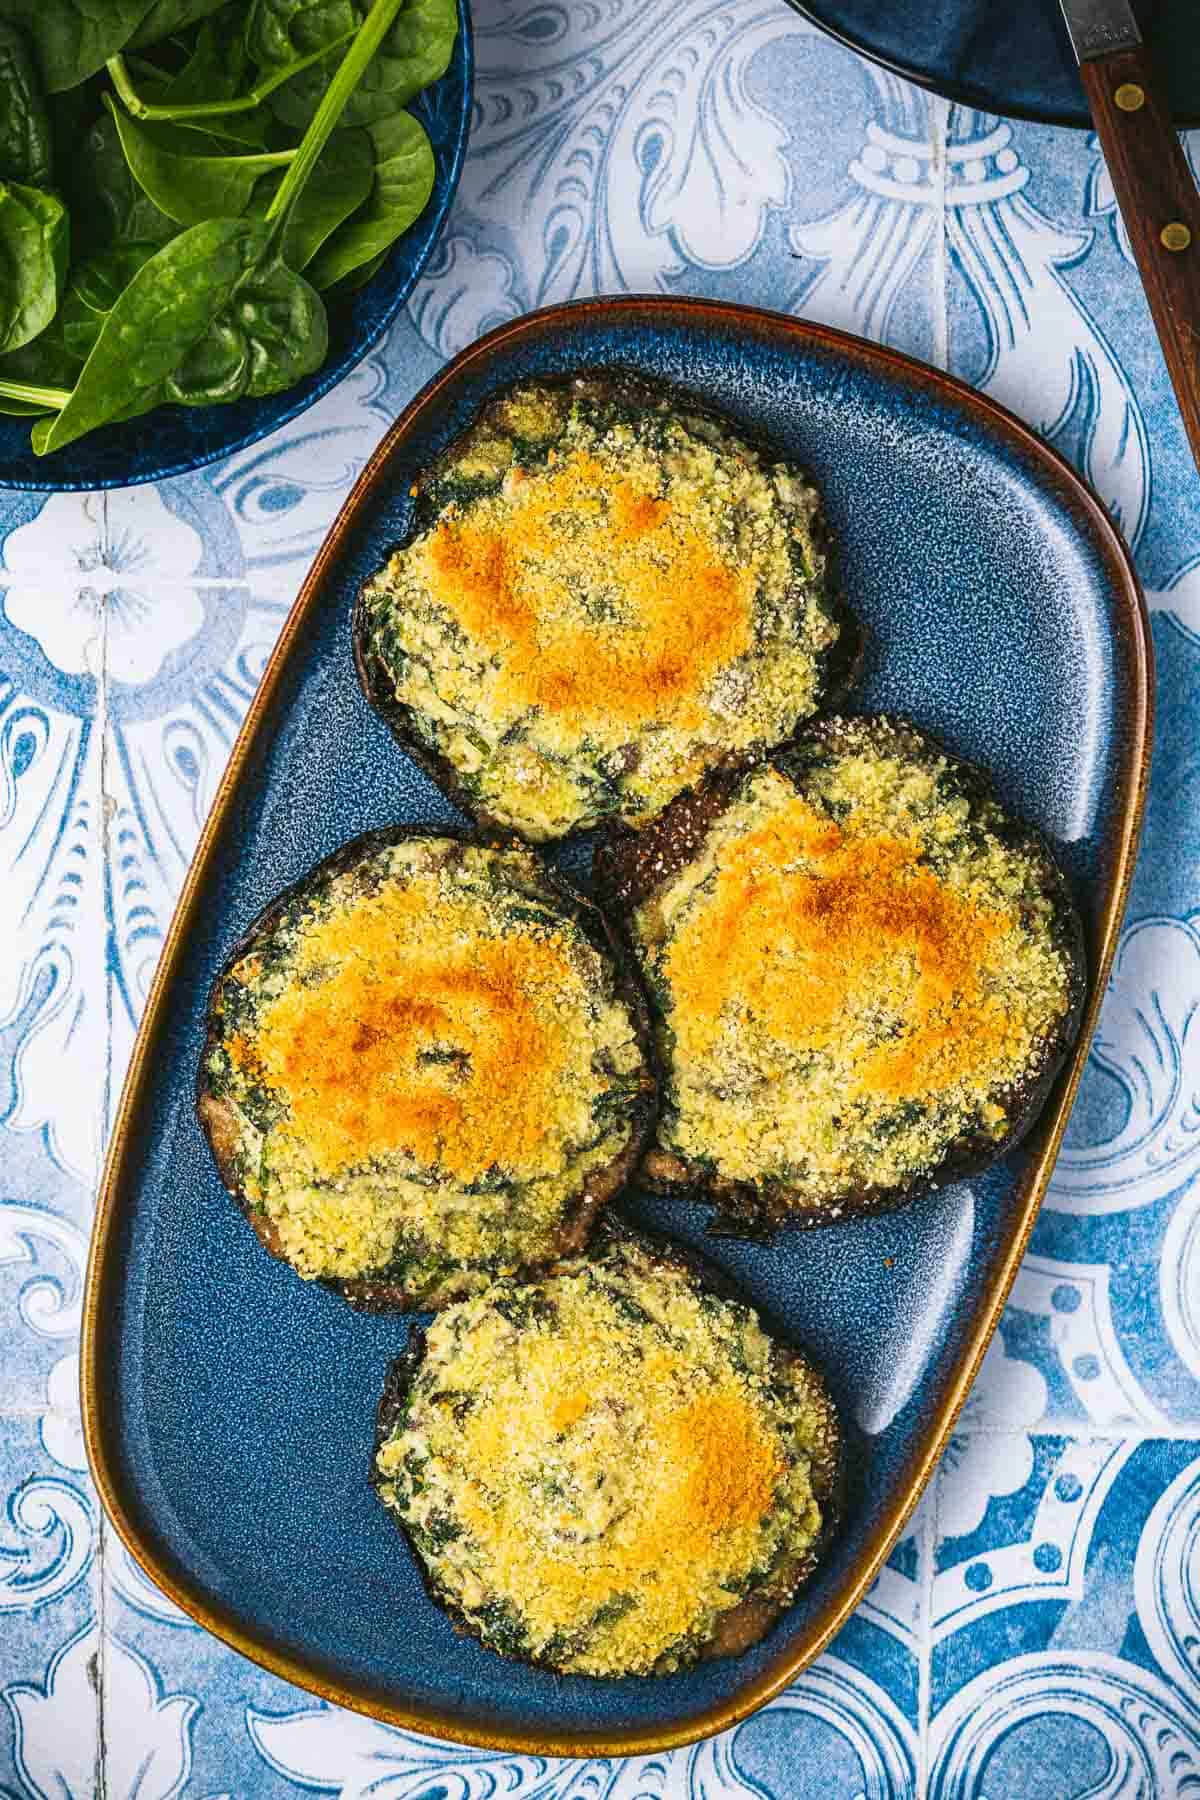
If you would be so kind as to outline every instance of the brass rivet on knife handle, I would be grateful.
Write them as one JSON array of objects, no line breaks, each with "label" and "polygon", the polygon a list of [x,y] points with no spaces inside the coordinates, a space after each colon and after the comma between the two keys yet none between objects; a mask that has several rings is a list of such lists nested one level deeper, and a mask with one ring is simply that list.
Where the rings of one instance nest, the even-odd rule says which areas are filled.
[{"label": "brass rivet on knife handle", "polygon": [[1114,94],[1115,103],[1123,112],[1134,112],[1140,110],[1145,103],[1145,90],[1136,83],[1126,82],[1117,87]]},{"label": "brass rivet on knife handle", "polygon": [[[1111,47],[1122,13],[1133,23],[1127,0],[1062,0],[1069,20],[1090,26],[1094,49],[1081,55],[1080,76],[1090,107],[1196,464],[1200,468],[1200,220],[1200,196],[1145,47],[1136,41],[1118,48]],[[1118,102],[1119,93],[1133,86],[1144,96],[1141,107],[1126,111]]]}]

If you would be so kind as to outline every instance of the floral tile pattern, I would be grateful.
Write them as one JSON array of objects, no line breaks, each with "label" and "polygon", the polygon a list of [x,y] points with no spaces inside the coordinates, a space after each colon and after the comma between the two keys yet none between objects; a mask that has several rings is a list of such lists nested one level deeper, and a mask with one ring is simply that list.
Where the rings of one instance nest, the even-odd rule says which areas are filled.
[{"label": "floral tile pattern", "polygon": [[[479,77],[473,142],[451,225],[403,320],[342,387],[277,437],[196,476],[107,496],[0,493],[0,1096],[0,1797],[244,1800],[318,1792],[359,1800],[468,1800],[501,1794],[575,1800],[766,1799],[1175,1800],[1200,1794],[1200,533],[1200,496],[1096,142],[947,105],[866,64],[769,0],[475,0]],[[224,1650],[152,1589],[99,1518],[79,1436],[75,1344],[92,1201],[105,1135],[172,903],[237,727],[285,613],[337,508],[395,410],[461,345],[528,307],[599,291],[694,291],[789,310],[883,340],[949,368],[1022,413],[1095,483],[1134,546],[1150,599],[1160,671],[1157,754],[1143,855],[1099,1033],[1060,1163],[1005,1316],[936,1481],[859,1612],[815,1666],[774,1707],[710,1744],[628,1763],[557,1763],[465,1750],[397,1732],[319,1704]]]}]

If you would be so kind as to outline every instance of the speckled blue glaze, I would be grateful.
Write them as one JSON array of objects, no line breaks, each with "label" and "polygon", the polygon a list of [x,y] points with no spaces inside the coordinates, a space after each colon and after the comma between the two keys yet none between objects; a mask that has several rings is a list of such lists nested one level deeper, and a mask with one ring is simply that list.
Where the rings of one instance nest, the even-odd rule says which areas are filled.
[{"label": "speckled blue glaze", "polygon": [[[885,1218],[785,1236],[768,1248],[706,1237],[703,1209],[632,1196],[632,1216],[697,1244],[740,1281],[778,1329],[811,1348],[826,1368],[845,1420],[850,1466],[845,1522],[824,1568],[765,1642],[743,1656],[656,1681],[565,1679],[502,1660],[458,1636],[425,1594],[413,1560],[366,1484],[375,1404],[387,1366],[408,1337],[403,1319],[362,1317],[265,1254],[219,1182],[193,1114],[193,1087],[210,981],[242,931],[274,893],[354,834],[386,823],[455,817],[363,702],[351,663],[349,627],[354,594],[407,528],[410,480],[496,389],[524,376],[618,363],[687,387],[811,468],[825,492],[847,592],[871,634],[859,708],[899,710],[995,772],[1002,797],[1046,831],[1067,865],[1090,934],[1103,907],[1128,770],[1136,681],[1128,608],[1098,534],[1065,474],[1056,484],[973,403],[863,345],[795,339],[781,321],[650,302],[543,318],[474,357],[433,395],[374,496],[361,505],[300,636],[274,710],[276,729],[227,812],[154,1044],[106,1255],[122,1276],[94,1327],[107,1461],[141,1535],[221,1619],[304,1661],[312,1675],[414,1710],[453,1711],[457,1734],[600,1735],[702,1722],[777,1658],[814,1608],[849,1586],[887,1505],[928,1443],[986,1283],[1016,1228],[1027,1148],[981,1177]],[[568,859],[585,876],[586,852]]]},{"label": "speckled blue glaze", "polygon": [[[1091,122],[1058,0],[916,0],[790,0],[796,9],[858,50],[902,74],[966,104],[991,111],[1030,118],[1046,123],[1090,128]],[[1133,8],[1163,76],[1179,126],[1200,124],[1200,37],[1194,0],[1132,0]]]},{"label": "speckled blue glaze", "polygon": [[416,98],[410,108],[428,132],[435,159],[434,188],[422,214],[394,245],[381,269],[358,291],[329,305],[329,353],[321,369],[281,394],[203,409],[165,406],[127,423],[105,427],[43,459],[31,451],[29,421],[0,415],[0,488],[51,491],[123,487],[177,475],[213,462],[267,436],[304,411],[345,377],[384,333],[408,299],[442,231],[459,180],[471,120],[473,52],[469,0],[458,0],[459,31],[446,75]]}]

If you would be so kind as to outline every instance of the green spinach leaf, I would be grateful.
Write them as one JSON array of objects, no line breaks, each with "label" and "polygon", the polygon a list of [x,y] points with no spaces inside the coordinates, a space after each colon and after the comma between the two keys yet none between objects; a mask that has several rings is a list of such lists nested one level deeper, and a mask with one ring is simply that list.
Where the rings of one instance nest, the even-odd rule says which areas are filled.
[{"label": "green spinach leaf", "polygon": [[39,393],[68,392],[74,385],[81,363],[67,352],[62,335],[60,318],[56,318],[42,333],[18,350],[0,356],[0,413],[21,416],[32,416],[56,409],[56,403],[44,398],[37,399],[3,394],[5,385],[26,388],[30,394]]},{"label": "green spinach leaf", "polygon": [[317,287],[325,290],[362,266],[377,266],[377,261],[422,212],[432,190],[435,170],[433,151],[424,129],[414,117],[402,111],[367,128],[374,158],[374,178],[368,203],[330,236],[309,271],[309,278]]},{"label": "green spinach leaf", "polygon": [[181,224],[199,224],[211,218],[238,216],[248,208],[256,184],[265,173],[285,166],[293,159],[294,151],[204,155],[199,151],[192,135],[168,124],[137,125],[110,96],[106,97],[130,171],[157,208]]},{"label": "green spinach leaf", "polygon": [[58,317],[64,349],[81,366],[90,354],[105,319],[126,287],[144,264],[156,253],[160,246],[153,243],[132,243],[113,246],[72,269]]},{"label": "green spinach leaf", "polygon": [[66,210],[55,196],[22,184],[0,182],[0,352],[15,350],[40,334],[54,317],[65,277],[69,244],[69,225]]},{"label": "green spinach leaf", "polygon": [[322,291],[335,300],[355,292],[365,286],[379,270],[387,259],[387,252],[383,251],[366,263],[353,270],[330,287]]},{"label": "green spinach leaf", "polygon": [[[182,224],[195,224],[216,216],[236,216],[251,210],[262,216],[277,185],[269,177],[291,161],[293,153],[202,154],[193,135],[167,125],[146,126],[135,123],[109,100],[131,173],[156,206]],[[375,177],[375,156],[366,131],[333,132],[291,210],[284,237],[283,256],[292,268],[302,269],[334,230],[352,215],[370,195]]]},{"label": "green spinach leaf", "polygon": [[26,40],[16,26],[0,18],[0,179],[20,182],[37,188],[50,185],[52,166],[52,136],[47,106]]},{"label": "green spinach leaf", "polygon": [[226,4],[226,0],[155,0],[132,35],[126,41],[126,48],[138,48],[155,44],[211,16]]},{"label": "green spinach leaf", "polygon": [[[251,71],[244,40],[244,9],[241,4],[225,4],[217,15],[204,21],[197,30],[188,60],[174,75],[163,77],[161,70],[140,76],[140,93],[155,112],[174,113],[176,125],[201,134],[223,138],[258,149],[270,149],[274,117],[264,104],[245,110],[213,112],[207,109],[237,99],[249,82]],[[199,106],[207,110],[196,116],[189,115],[187,109]]]},{"label": "green spinach leaf", "polygon": [[95,116],[98,102],[92,91],[94,83],[85,83],[80,87],[48,96],[47,101],[51,139],[54,155],[54,173],[52,184],[60,193],[69,187],[69,173],[78,156],[81,141]]},{"label": "green spinach leaf", "polygon": [[217,219],[190,227],[154,254],[125,287],[105,319],[68,402],[53,418],[39,420],[33,428],[33,448],[42,456],[129,411],[164,396],[192,405],[278,391],[321,365],[328,345],[325,315],[319,294],[278,259],[271,228],[255,220]]},{"label": "green spinach leaf", "polygon": [[[355,216],[371,194],[376,177],[373,145],[366,131],[353,129],[333,132],[289,214],[282,241],[283,260],[293,269],[304,270],[332,234]],[[251,210],[258,212],[261,190],[257,193]]]},{"label": "green spinach leaf", "polygon": [[166,397],[181,403],[202,405],[247,394],[259,398],[288,388],[321,365],[327,351],[327,321],[321,298],[305,279],[275,257],[258,263],[238,289],[231,307],[166,382]]},{"label": "green spinach leaf", "polygon": [[23,27],[32,42],[46,90],[53,94],[79,85],[122,49],[149,10],[147,0],[4,0],[6,18]]},{"label": "green spinach leaf", "polygon": [[89,255],[113,243],[147,242],[164,243],[177,234],[180,226],[152,202],[128,168],[114,119],[106,113],[86,132],[68,173],[68,196],[71,204],[77,254]]},{"label": "green spinach leaf", "polygon": [[245,40],[248,53],[252,60],[264,69],[278,68],[325,48],[357,28],[364,15],[364,8],[355,6],[352,0],[253,0],[246,24]]},{"label": "green spinach leaf", "polygon": [[[342,125],[369,125],[387,118],[447,70],[457,32],[457,14],[454,0],[407,0],[349,99],[342,115]],[[279,118],[294,129],[304,127],[313,116],[337,64],[333,55],[292,77],[271,96],[270,103]],[[303,0],[257,0],[257,5],[300,14],[301,19],[327,12],[321,5],[303,5]],[[248,48],[256,61],[269,40],[248,35]],[[355,18],[362,19],[367,9],[363,0],[350,0]]]}]

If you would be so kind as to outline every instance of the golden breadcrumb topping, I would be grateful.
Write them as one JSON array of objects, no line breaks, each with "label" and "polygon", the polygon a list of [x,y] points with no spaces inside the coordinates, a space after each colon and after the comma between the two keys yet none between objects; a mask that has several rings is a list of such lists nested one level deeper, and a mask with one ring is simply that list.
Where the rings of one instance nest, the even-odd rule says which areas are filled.
[{"label": "golden breadcrumb topping", "polygon": [[793,1587],[822,1525],[812,1486],[812,1457],[831,1458],[833,1427],[827,1404],[807,1391],[798,1371],[784,1373],[750,1309],[707,1295],[683,1274],[633,1251],[614,1265],[574,1267],[533,1287],[498,1289],[440,1315],[429,1335],[403,1426],[378,1451],[385,1500],[411,1528],[437,1588],[489,1640],[563,1668],[595,1674],[646,1672],[687,1662],[748,1591],[768,1591],[783,1568]]},{"label": "golden breadcrumb topping", "polygon": [[451,765],[470,805],[534,838],[551,838],[609,817],[644,821],[723,756],[784,739],[819,703],[826,654],[837,639],[814,488],[783,464],[771,464],[730,430],[580,391],[531,388],[509,398],[432,477],[434,516],[363,593],[367,651],[423,742]]},{"label": "golden breadcrumb topping", "polygon": [[[303,930],[296,945],[295,980],[263,1009],[250,1053],[288,1111],[278,1142],[309,1159],[315,1174],[328,1177],[377,1155],[401,1152],[468,1183],[499,1162],[520,1174],[548,1173],[560,1158],[555,1126],[558,1092],[590,1050],[582,978],[569,961],[561,935],[493,937],[483,900],[447,905],[434,875],[371,895]],[[444,944],[436,934],[439,922],[450,935]]]},{"label": "golden breadcrumb topping", "polygon": [[[696,729],[703,723],[702,693],[716,670],[745,651],[751,630],[755,570],[731,564],[732,547],[719,546],[695,497],[681,491],[668,500],[655,497],[659,473],[651,467],[617,477],[591,452],[577,451],[535,475],[515,469],[492,504],[450,511],[410,556],[414,572],[496,664],[495,700],[515,713],[530,707],[572,717],[580,729],[602,728],[609,718],[636,725],[649,721]],[[591,611],[579,598],[600,583],[611,597],[611,610]]]},{"label": "golden breadcrumb topping", "polygon": [[752,776],[711,832],[701,854],[634,921],[663,1006],[669,1084],[659,1143],[680,1156],[703,1159],[731,1181],[781,1183],[816,1201],[862,1187],[888,1187],[934,1167],[963,1132],[1002,1136],[1010,1123],[1009,1100],[1070,1003],[1071,962],[1055,936],[1053,907],[1034,856],[972,818],[967,800],[939,789],[937,773],[868,746],[834,759],[800,792],[784,774],[770,768]]},{"label": "golden breadcrumb topping", "polygon": [[252,946],[227,978],[223,1014],[237,1013],[210,1061],[210,1078],[226,1082],[240,1119],[244,1193],[266,1212],[284,1254],[303,1274],[351,1277],[387,1266],[399,1255],[507,1267],[546,1256],[565,1212],[592,1171],[609,1162],[629,1137],[629,1103],[642,1066],[633,1021],[613,990],[612,970],[554,895],[528,852],[467,847],[435,839],[404,842],[339,875]]}]

